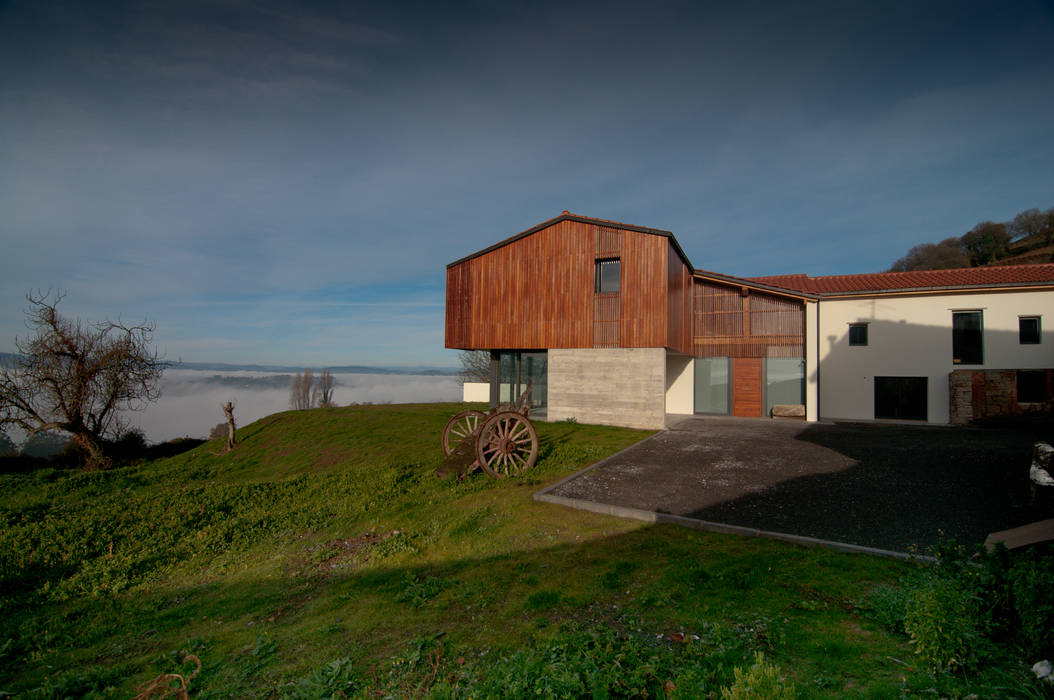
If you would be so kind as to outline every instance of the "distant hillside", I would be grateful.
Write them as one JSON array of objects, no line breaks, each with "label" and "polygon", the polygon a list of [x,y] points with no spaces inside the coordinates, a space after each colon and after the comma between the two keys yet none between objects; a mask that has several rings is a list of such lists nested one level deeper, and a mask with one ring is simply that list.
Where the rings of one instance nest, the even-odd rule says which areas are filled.
[{"label": "distant hillside", "polygon": [[1054,262],[1054,207],[1044,211],[1034,208],[1020,212],[1012,220],[1004,222],[982,221],[962,236],[946,238],[937,243],[922,243],[914,246],[902,257],[895,261],[888,271],[894,272],[1006,265],[1016,265]]},{"label": "distant hillside", "polygon": [[[404,375],[446,376],[458,375],[461,369],[453,367],[441,367],[422,365],[418,366],[384,367],[354,365],[315,367],[310,368],[317,372],[326,367],[334,374],[381,374]],[[224,371],[246,371],[276,373],[299,373],[305,369],[305,365],[288,366],[245,364],[178,362],[173,365],[174,368],[217,372]],[[18,357],[12,353],[0,352],[0,364],[10,364]]]}]

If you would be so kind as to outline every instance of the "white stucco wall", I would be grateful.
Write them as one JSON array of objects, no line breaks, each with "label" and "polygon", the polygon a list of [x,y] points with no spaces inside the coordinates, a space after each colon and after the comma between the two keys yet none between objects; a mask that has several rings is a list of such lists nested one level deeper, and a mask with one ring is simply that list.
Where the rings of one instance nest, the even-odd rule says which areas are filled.
[{"label": "white stucco wall", "polygon": [[[819,359],[820,417],[830,419],[874,419],[874,376],[928,377],[927,421],[946,424],[949,420],[948,373],[957,368],[997,369],[1047,368],[1054,364],[1054,292],[1009,291],[971,294],[944,294],[840,300],[824,299],[819,304]],[[984,365],[957,365],[952,362],[952,311],[982,311]],[[1019,344],[1018,321],[1020,316],[1041,316],[1042,336],[1039,345]],[[848,343],[849,323],[868,322],[868,345],[850,347]]]},{"label": "white stucco wall", "polygon": [[490,398],[490,384],[478,382],[465,382],[463,385],[463,402],[489,402]]},{"label": "white stucco wall", "polygon": [[808,301],[805,305],[805,335],[804,339],[805,365],[805,378],[806,382],[805,393],[806,421],[817,421],[819,416],[818,404],[819,398],[818,345],[818,303]]},{"label": "white stucco wall", "polygon": [[549,349],[548,354],[548,402],[547,417],[550,422],[574,417],[579,422],[661,430],[665,426],[666,352],[664,348],[624,348],[620,349]]},{"label": "white stucco wall", "polygon": [[692,356],[668,352],[666,356],[666,413],[673,414],[694,414],[694,362]]}]

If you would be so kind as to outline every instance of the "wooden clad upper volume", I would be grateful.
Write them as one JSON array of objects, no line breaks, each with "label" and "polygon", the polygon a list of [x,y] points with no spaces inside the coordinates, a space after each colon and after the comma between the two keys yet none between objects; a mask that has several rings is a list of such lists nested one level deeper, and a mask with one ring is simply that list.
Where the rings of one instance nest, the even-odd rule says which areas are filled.
[{"label": "wooden clad upper volume", "polygon": [[[686,353],[691,351],[689,316],[691,270],[671,235],[666,232],[565,214],[497,245],[447,266],[445,346],[463,349],[532,349],[610,347],[666,347]],[[613,294],[594,293],[595,264],[598,259],[620,260],[619,292]]]}]

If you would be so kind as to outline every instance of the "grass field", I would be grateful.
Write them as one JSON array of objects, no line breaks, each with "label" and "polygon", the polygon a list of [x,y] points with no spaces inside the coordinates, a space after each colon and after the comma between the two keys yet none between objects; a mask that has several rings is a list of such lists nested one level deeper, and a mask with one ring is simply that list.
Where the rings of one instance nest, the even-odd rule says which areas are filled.
[{"label": "grass field", "polygon": [[1002,656],[975,675],[936,675],[917,662],[906,637],[882,622],[880,599],[872,592],[896,590],[898,582],[918,575],[917,565],[622,520],[533,502],[533,491],[647,436],[646,432],[569,423],[538,424],[542,448],[537,466],[521,480],[496,481],[478,473],[461,483],[436,479],[442,426],[461,404],[366,406],[281,413],[243,427],[236,450],[224,455],[215,441],[173,458],[102,472],[39,471],[0,478],[0,696],[129,698],[162,673],[189,675],[201,664],[188,686],[190,697],[413,697],[723,697],[763,677],[800,697],[996,696],[1019,697],[1025,667]]}]

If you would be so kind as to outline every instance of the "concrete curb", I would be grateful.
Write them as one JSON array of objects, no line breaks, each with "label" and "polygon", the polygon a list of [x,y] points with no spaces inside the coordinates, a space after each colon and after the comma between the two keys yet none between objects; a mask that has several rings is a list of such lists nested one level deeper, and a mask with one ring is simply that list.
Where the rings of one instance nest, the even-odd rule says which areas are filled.
[{"label": "concrete curb", "polygon": [[621,455],[625,452],[659,436],[664,430],[567,477],[533,494],[533,500],[606,515],[652,523],[672,524],[693,529],[723,534],[766,538],[808,547],[821,547],[844,553],[861,554],[905,561],[936,562],[933,557],[918,555],[791,534],[701,520],[683,516],[554,495],[552,491]]}]

